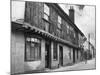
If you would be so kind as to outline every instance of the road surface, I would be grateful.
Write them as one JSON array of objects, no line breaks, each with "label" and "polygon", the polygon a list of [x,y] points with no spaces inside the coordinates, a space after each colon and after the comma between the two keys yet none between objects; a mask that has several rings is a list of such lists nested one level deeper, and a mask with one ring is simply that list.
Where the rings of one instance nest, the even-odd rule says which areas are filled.
[{"label": "road surface", "polygon": [[48,72],[57,71],[63,71],[76,70],[80,70],[91,69],[95,69],[96,68],[95,65],[95,59],[91,59],[93,60],[88,60],[87,63],[83,62],[78,63],[71,66],[67,66],[58,68],[59,69],[54,69],[52,70],[53,69],[49,69],[45,70]]}]

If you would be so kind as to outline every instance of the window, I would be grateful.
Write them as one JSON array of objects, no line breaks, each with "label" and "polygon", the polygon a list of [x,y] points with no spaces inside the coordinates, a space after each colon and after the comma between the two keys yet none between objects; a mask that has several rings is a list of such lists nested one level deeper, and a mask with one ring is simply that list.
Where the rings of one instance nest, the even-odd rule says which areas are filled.
[{"label": "window", "polygon": [[66,25],[67,29],[67,34],[69,34],[69,28],[70,28],[68,24]]},{"label": "window", "polygon": [[49,12],[49,8],[45,3],[44,5],[44,19],[48,21],[49,20],[50,10]]},{"label": "window", "polygon": [[44,20],[45,18],[44,22],[45,26],[45,31],[49,32],[49,15],[50,13],[49,8],[45,3],[44,6]]},{"label": "window", "polygon": [[58,28],[61,29],[61,18],[62,17],[58,16]]},{"label": "window", "polygon": [[25,61],[35,61],[40,59],[41,55],[41,49],[40,40],[36,38],[32,37],[26,37],[26,47],[25,51],[26,49],[25,54]]},{"label": "window", "polygon": [[74,39],[76,36],[75,31],[74,33]]},{"label": "window", "polygon": [[58,33],[58,37],[61,37],[62,32],[61,29],[61,18],[62,17],[58,16],[58,22],[57,27],[58,27],[57,31]]},{"label": "window", "polygon": [[49,23],[45,21],[44,20],[45,27],[45,31],[49,32]]},{"label": "window", "polygon": [[56,60],[57,60],[57,43],[54,43],[53,50],[53,59]]}]

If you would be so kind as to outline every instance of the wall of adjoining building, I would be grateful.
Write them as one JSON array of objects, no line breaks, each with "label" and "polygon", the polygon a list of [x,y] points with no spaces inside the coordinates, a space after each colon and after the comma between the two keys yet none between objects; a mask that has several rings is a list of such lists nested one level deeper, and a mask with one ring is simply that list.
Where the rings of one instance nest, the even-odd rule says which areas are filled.
[{"label": "wall of adjoining building", "polygon": [[15,32],[12,32],[11,37],[11,73],[25,72],[24,71],[24,56],[25,42],[23,32],[17,32],[19,31]]},{"label": "wall of adjoining building", "polygon": [[24,33],[22,32],[16,31],[18,32],[12,32],[11,37],[11,55],[12,53],[11,58],[11,71],[12,75],[14,73],[22,73],[26,71],[37,70],[41,70],[45,68],[45,54],[44,56],[45,52],[45,40],[42,39],[41,42],[41,60],[37,61],[25,61],[25,40]]}]

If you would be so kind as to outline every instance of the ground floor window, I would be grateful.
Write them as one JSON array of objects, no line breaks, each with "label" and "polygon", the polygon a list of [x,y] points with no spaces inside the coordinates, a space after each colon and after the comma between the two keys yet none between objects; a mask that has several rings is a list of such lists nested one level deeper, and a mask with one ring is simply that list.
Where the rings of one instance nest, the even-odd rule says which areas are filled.
[{"label": "ground floor window", "polygon": [[56,60],[57,60],[58,56],[57,58],[57,51],[58,53],[57,48],[57,43],[54,43],[53,46],[53,59]]},{"label": "ground floor window", "polygon": [[35,61],[40,59],[41,55],[41,44],[39,43],[41,43],[40,39],[35,38],[30,36],[28,36],[27,38],[26,36],[25,47],[25,60],[28,61]]}]

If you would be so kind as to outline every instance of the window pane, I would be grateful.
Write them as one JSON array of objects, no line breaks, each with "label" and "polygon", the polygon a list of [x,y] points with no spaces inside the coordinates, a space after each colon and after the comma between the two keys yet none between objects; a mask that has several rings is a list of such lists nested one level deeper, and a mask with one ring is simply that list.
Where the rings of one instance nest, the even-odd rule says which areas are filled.
[{"label": "window pane", "polygon": [[49,23],[45,21],[44,20],[45,26],[45,31],[49,32]]},{"label": "window pane", "polygon": [[44,12],[44,19],[49,20],[48,14],[47,16]]},{"label": "window pane", "polygon": [[30,49],[31,58],[30,56],[31,60],[35,60],[35,54],[34,56],[35,52],[35,49],[33,45],[35,44],[31,44],[31,51]]},{"label": "window pane", "polygon": [[61,28],[61,24],[58,23],[58,28],[62,29]]},{"label": "window pane", "polygon": [[62,24],[61,23],[61,18],[62,17],[58,16],[58,23]]},{"label": "window pane", "polygon": [[75,31],[74,33],[73,31],[74,35],[74,39],[76,36]]},{"label": "window pane", "polygon": [[30,42],[28,41],[30,41],[32,40],[28,37],[27,36],[26,41]]},{"label": "window pane", "polygon": [[67,34],[69,34],[69,25],[66,25],[67,29]]},{"label": "window pane", "polygon": [[27,42],[26,47],[26,60],[30,60],[30,43]]},{"label": "window pane", "polygon": [[44,11],[49,17],[49,8],[45,3],[44,6]]}]

